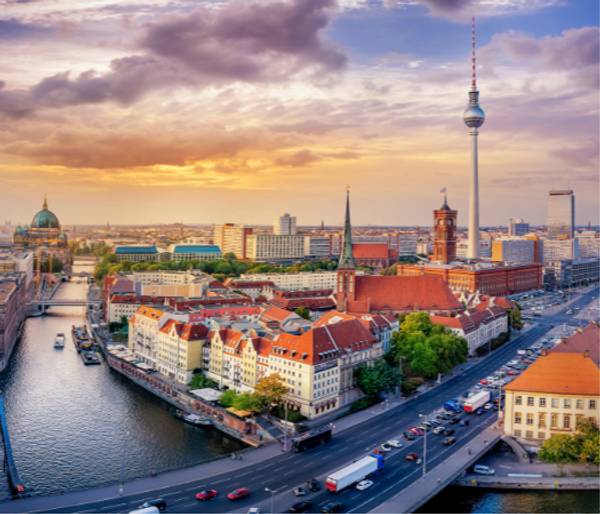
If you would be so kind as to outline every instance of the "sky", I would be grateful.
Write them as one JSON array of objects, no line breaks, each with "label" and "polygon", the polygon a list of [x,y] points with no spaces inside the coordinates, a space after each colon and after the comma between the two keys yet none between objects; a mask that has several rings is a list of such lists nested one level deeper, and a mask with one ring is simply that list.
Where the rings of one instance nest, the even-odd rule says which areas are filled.
[{"label": "sky", "polygon": [[351,188],[353,224],[431,225],[432,210],[442,205],[441,188],[447,188],[449,205],[459,211],[459,224],[466,224],[471,143],[462,119],[471,79],[471,16],[477,16],[477,80],[486,120],[479,135],[481,225],[506,224],[510,217],[521,217],[534,224],[545,223],[549,188],[572,188],[576,194],[576,222],[598,224],[599,117],[598,112],[599,33],[597,0],[195,0],[0,0],[0,219],[28,223],[47,194],[49,206],[64,224],[109,223],[115,224],[182,223],[266,223],[286,211],[297,216],[299,224],[342,223],[346,186]]}]

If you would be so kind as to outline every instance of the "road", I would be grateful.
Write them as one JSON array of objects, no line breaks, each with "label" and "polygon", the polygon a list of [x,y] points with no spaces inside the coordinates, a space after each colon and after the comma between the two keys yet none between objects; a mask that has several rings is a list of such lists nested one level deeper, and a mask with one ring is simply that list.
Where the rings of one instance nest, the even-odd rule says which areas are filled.
[{"label": "road", "polygon": [[[338,434],[327,444],[299,454],[283,454],[258,464],[241,469],[239,474],[219,474],[210,481],[198,481],[165,488],[148,494],[128,496],[56,510],[55,512],[121,512],[131,510],[147,499],[161,497],[168,502],[167,512],[246,512],[249,507],[260,504],[264,513],[270,511],[270,497],[265,488],[277,491],[274,510],[280,512],[296,501],[290,490],[312,477],[321,477],[368,453],[379,444],[402,433],[405,429],[418,424],[418,413],[429,413],[441,407],[445,400],[459,396],[484,377],[492,373],[513,357],[517,350],[531,345],[549,331],[553,323],[562,319],[562,312],[542,317],[543,321],[499,349],[475,366],[417,397]],[[404,455],[411,450],[421,454],[423,442],[421,438],[412,445],[396,451],[386,459],[386,470],[376,480],[376,486],[362,493],[351,489],[335,497],[345,504],[347,512],[366,512],[409,485],[420,476],[420,468],[415,464],[404,460]],[[470,427],[456,427],[457,444],[445,448],[441,443],[442,436],[428,435],[428,460],[430,468],[438,464],[469,439],[493,422],[498,413],[491,411],[482,416],[472,416]],[[252,492],[251,497],[234,502],[225,499],[226,493],[238,487],[249,487]],[[209,502],[196,502],[194,493],[205,488],[213,488],[219,490],[219,497]],[[571,306],[584,306],[597,297],[598,290],[594,289],[575,301]],[[318,506],[332,497],[322,491],[307,498],[315,502],[314,512],[319,510]]]}]

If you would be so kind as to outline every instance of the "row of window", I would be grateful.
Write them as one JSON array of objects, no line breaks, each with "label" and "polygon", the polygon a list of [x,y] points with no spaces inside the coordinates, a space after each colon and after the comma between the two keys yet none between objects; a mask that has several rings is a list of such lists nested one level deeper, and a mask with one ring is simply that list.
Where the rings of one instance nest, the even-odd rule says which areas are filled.
[{"label": "row of window", "polygon": [[[573,400],[569,398],[562,398],[562,407],[566,409],[571,409],[573,405]],[[576,399],[574,403],[576,409],[581,410],[585,408],[585,400],[581,399]],[[560,398],[550,398],[550,408],[560,408]],[[526,396],[526,406],[535,406],[535,397],[531,396]],[[538,397],[538,406],[543,408],[547,406],[547,398],[543,397]],[[596,409],[597,404],[595,399],[588,399],[588,408],[592,410]],[[523,396],[517,395],[515,398],[515,405],[523,405]]]},{"label": "row of window", "polygon": [[[576,426],[580,419],[584,418],[584,414],[575,414],[575,424],[572,423],[572,414],[565,414],[561,415],[556,413],[550,413],[550,428],[555,429],[561,429],[570,430],[577,427]],[[538,413],[537,428],[547,428],[547,413],[543,412]],[[535,420],[534,413],[526,413],[524,420],[526,425],[531,426],[535,425]],[[523,414],[520,412],[514,412],[514,424],[519,425],[523,424]]]}]

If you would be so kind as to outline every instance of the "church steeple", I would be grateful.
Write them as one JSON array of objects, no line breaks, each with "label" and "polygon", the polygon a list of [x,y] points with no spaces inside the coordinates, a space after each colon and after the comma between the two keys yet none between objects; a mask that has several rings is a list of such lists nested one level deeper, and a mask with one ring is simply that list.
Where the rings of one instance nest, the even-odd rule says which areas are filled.
[{"label": "church steeple", "polygon": [[347,190],[346,207],[342,250],[338,266],[338,269],[354,269],[355,267],[352,250],[352,239],[350,215],[349,187]]},{"label": "church steeple", "polygon": [[43,207],[42,208],[46,210],[48,209],[47,197],[48,196],[44,195]]}]

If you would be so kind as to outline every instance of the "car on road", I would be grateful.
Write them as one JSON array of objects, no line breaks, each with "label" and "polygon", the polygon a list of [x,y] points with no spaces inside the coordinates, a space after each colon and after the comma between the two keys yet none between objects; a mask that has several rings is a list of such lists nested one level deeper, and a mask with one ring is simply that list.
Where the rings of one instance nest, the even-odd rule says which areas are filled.
[{"label": "car on road", "polygon": [[515,376],[519,374],[518,371],[514,370],[511,370],[506,373],[511,376]]},{"label": "car on road", "polygon": [[145,502],[138,507],[140,509],[144,509],[152,507],[156,507],[157,508],[161,511],[165,510],[167,506],[167,501],[161,498],[157,498],[159,499],[155,499],[149,500]]},{"label": "car on road", "polygon": [[205,490],[198,492],[195,496],[196,500],[201,501],[206,501],[215,498],[218,494],[217,490],[212,489],[208,489],[210,490]]},{"label": "car on road", "polygon": [[410,452],[405,456],[405,460],[410,461],[416,461],[419,459],[419,455],[418,454],[414,452]]},{"label": "car on road", "polygon": [[455,430],[453,429],[445,429],[443,433],[446,436],[450,436],[454,434],[455,432]]},{"label": "car on road", "polygon": [[460,422],[461,418],[462,417],[455,417],[449,420],[449,424],[455,424]]},{"label": "car on road", "polygon": [[478,408],[475,412],[476,415],[480,415],[484,414],[484,410],[482,408]]},{"label": "car on road", "polygon": [[360,491],[363,491],[370,488],[374,483],[373,481],[369,480],[362,480],[356,484],[356,489]]},{"label": "car on road", "polygon": [[387,453],[388,451],[389,453],[392,449],[392,448],[389,444],[385,443],[382,443],[379,447],[380,450]]},{"label": "car on road", "polygon": [[309,500],[304,500],[293,504],[293,505],[288,508],[288,512],[293,513],[301,513],[309,511],[312,507],[313,506],[313,502]]},{"label": "car on road", "polygon": [[395,448],[399,448],[403,447],[403,445],[399,440],[395,439],[390,439],[392,440],[387,441],[387,444],[392,447]]},{"label": "car on road", "polygon": [[261,512],[259,507],[250,507],[252,508],[248,509],[247,514],[260,514]]},{"label": "car on road", "polygon": [[469,426],[469,421],[468,419],[464,419],[460,421],[460,425],[463,426]]},{"label": "car on road", "polygon": [[449,446],[455,443],[456,442],[456,438],[454,437],[447,437],[443,440],[443,444],[447,446]]},{"label": "car on road", "polygon": [[307,490],[302,487],[296,487],[292,490],[293,494],[297,497],[304,496],[307,494]]},{"label": "car on road", "polygon": [[412,427],[409,431],[415,435],[419,436],[423,436],[425,432],[421,427]]},{"label": "car on road", "polygon": [[333,501],[329,501],[322,506],[321,511],[323,513],[337,513],[342,511],[345,507],[343,503]]},{"label": "car on road", "polygon": [[486,379],[481,379],[479,382],[479,384],[483,385],[487,385],[488,384],[488,380]]},{"label": "car on road", "polygon": [[309,491],[314,492],[320,491],[321,487],[321,483],[316,479],[312,478],[308,480],[306,484]]},{"label": "car on road", "polygon": [[486,465],[476,464],[473,468],[473,472],[477,474],[486,475],[494,475],[496,471],[492,468]]},{"label": "car on road", "polygon": [[403,436],[407,441],[412,441],[416,439],[416,435],[413,433],[409,432],[405,432],[404,431]]},{"label": "car on road", "polygon": [[443,426],[438,426],[440,427],[436,427],[433,431],[434,434],[438,435],[442,433],[445,429],[445,427]]},{"label": "car on road", "polygon": [[492,404],[488,402],[489,403],[487,403],[482,407],[486,410],[490,410],[492,408]]},{"label": "car on road", "polygon": [[249,496],[251,491],[247,488],[243,487],[241,488],[235,489],[235,490],[227,494],[227,498],[232,501],[241,499]]}]

